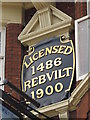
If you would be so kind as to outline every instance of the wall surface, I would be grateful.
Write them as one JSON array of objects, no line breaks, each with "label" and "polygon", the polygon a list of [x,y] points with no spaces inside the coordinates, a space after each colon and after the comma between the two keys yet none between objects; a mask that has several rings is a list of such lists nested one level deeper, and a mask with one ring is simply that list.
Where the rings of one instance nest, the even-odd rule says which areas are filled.
[{"label": "wall surface", "polygon": [[78,19],[82,17],[87,15],[87,3],[85,2],[76,2],[75,5],[75,19]]},{"label": "wall surface", "polygon": [[68,15],[74,19],[75,19],[75,3],[73,2],[57,2],[56,5],[57,8]]},{"label": "wall surface", "polygon": [[[6,56],[5,71],[5,78],[7,79],[18,88],[20,88],[20,82],[21,66],[21,61],[22,63],[21,58],[22,54],[20,53],[22,53],[21,48],[21,44],[18,40],[17,38],[20,33],[22,29],[22,25],[18,24],[8,24],[6,30],[7,28],[6,33]],[[10,89],[6,87],[5,86],[5,91],[10,92]],[[15,97],[17,97],[16,94],[12,93]]]},{"label": "wall surface", "polygon": [[84,120],[87,118],[87,113],[90,109],[90,101],[89,103],[90,99],[90,96],[89,98],[90,94],[90,89],[89,89],[82,98],[76,108],[76,110],[72,111],[69,112],[69,116],[70,120],[72,120],[72,118],[76,118],[81,119],[79,118],[84,118]]},{"label": "wall surface", "polygon": [[90,101],[89,103],[90,99],[89,100],[90,92],[90,88],[83,97],[77,107],[77,118],[87,118],[87,113],[90,109]]},{"label": "wall surface", "polygon": [[[10,82],[16,86],[16,87],[21,89],[21,80],[20,82],[21,73],[22,57],[26,52],[26,48],[23,46],[21,44],[18,40],[18,35],[21,33],[22,29],[22,25],[20,24],[22,20],[22,13],[21,8],[17,9],[17,7],[13,9],[13,13],[15,10],[15,14],[12,14],[12,11],[10,11],[11,7],[9,8],[5,7],[4,10],[5,12],[7,9],[9,10],[8,15],[11,13],[13,17],[12,18],[12,22],[8,24],[7,23],[6,32],[6,56],[5,73],[5,78],[7,78]],[[70,16],[75,20],[84,16],[87,14],[86,5],[86,3],[77,3],[79,2],[73,3],[64,2],[60,3],[56,3],[56,7],[60,10],[64,12]],[[87,117],[87,113],[90,108],[90,89],[83,97],[77,107],[75,111],[71,111],[69,114],[69,117],[72,118],[85,118]],[[33,16],[36,11],[36,9],[34,8],[25,10],[23,18],[25,20],[24,22],[25,26]],[[7,87],[5,87],[5,91],[12,93],[13,96],[18,97],[18,96]],[[9,19],[10,16],[7,17],[7,14],[4,14],[3,16]],[[74,34],[75,31],[73,31],[72,36],[73,39],[75,39]],[[19,23],[13,23],[17,21]],[[58,117],[56,117],[55,120],[57,119],[58,120]],[[18,11],[19,9],[19,13]]]},{"label": "wall surface", "polygon": [[22,10],[22,6],[20,5],[14,5],[14,2],[13,5],[8,5],[10,6],[6,5],[8,4],[2,5],[2,20],[3,22],[12,23],[17,23],[21,24],[22,22],[22,13],[23,15]]}]

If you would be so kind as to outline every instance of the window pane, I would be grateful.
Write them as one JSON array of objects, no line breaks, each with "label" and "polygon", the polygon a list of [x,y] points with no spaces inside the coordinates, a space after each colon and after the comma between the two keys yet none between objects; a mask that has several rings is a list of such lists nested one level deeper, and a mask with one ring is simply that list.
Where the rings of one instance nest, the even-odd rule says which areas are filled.
[{"label": "window pane", "polygon": [[[4,78],[4,60],[2,59],[0,59],[0,83],[1,85]],[[0,86],[0,89],[4,89],[4,86]]]},{"label": "window pane", "polygon": [[88,40],[89,35],[88,37],[88,31],[90,35],[89,27],[90,19],[87,20],[83,21],[79,23],[78,31],[79,29],[78,36],[78,43],[79,47],[78,50],[79,56],[78,57],[79,63],[79,67],[78,65],[79,69],[78,68],[79,72],[79,76],[81,76],[87,74],[89,69],[89,55],[88,57],[89,53],[89,47],[88,49],[89,40],[88,42],[89,38]]},{"label": "window pane", "polygon": [[90,0],[88,0],[87,3],[87,14],[90,15]]},{"label": "window pane", "polygon": [[0,33],[0,54],[1,52],[1,31]]},{"label": "window pane", "polygon": [[[0,84],[2,84],[2,66],[3,68],[2,64],[2,60],[0,58]],[[0,89],[2,89],[2,86],[0,86]]]},{"label": "window pane", "polygon": [[[0,27],[0,84],[2,84],[2,81],[4,80],[4,76],[5,72],[4,74],[5,67],[4,69],[5,65],[5,41],[6,29],[4,28],[1,29]],[[0,89],[4,89],[4,86],[0,86]],[[2,58],[3,56],[3,60]]]},{"label": "window pane", "polygon": [[88,62],[89,70],[88,70],[90,73],[90,18],[88,21],[88,56],[89,56],[88,60],[89,64]]},{"label": "window pane", "polygon": [[2,59],[0,59],[0,84],[2,80]]}]

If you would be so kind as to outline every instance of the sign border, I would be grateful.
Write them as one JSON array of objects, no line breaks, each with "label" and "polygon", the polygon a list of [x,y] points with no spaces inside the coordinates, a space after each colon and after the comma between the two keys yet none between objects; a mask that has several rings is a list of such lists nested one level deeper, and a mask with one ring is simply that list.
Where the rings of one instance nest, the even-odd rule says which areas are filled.
[{"label": "sign border", "polygon": [[[64,91],[66,92],[70,91],[73,80],[75,67],[75,55],[74,48],[72,40],[67,39],[63,41],[61,40],[61,36],[60,39],[61,44],[62,43],[66,43],[71,42],[72,47],[73,51],[73,70],[72,75],[68,89]],[[35,51],[33,49],[33,52],[28,54],[29,55],[25,55],[23,60],[22,67],[21,77],[21,81],[22,91],[25,92],[23,88],[23,68],[24,62],[26,57],[30,55]],[[34,47],[33,46],[33,48],[34,48]]]}]

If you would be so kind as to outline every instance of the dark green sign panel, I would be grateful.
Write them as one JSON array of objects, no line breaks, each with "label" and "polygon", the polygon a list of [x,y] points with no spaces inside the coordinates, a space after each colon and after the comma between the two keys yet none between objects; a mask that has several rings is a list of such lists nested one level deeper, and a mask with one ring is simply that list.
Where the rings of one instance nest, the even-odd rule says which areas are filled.
[{"label": "dark green sign panel", "polygon": [[74,74],[75,61],[74,54],[74,49],[73,45],[72,40],[69,40],[61,41],[60,37],[56,38],[52,38],[38,44],[33,47],[33,51],[32,54],[28,55],[25,56],[23,61],[22,70],[22,88],[25,93],[40,103],[41,107],[44,106],[61,101],[62,100],[67,98],[67,94],[69,93],[72,83]]}]

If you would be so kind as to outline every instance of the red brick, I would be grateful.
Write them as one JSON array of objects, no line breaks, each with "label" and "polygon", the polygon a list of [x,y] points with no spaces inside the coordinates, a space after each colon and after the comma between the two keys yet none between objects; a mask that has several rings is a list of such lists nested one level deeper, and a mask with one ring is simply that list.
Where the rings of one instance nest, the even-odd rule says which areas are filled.
[{"label": "red brick", "polygon": [[33,15],[35,14],[36,10],[35,8],[33,8],[25,10],[25,25],[29,22]]},{"label": "red brick", "polygon": [[57,8],[63,12],[70,16],[74,19],[75,19],[75,3],[73,2],[57,2],[56,5]]},{"label": "red brick", "polygon": [[89,109],[89,105],[90,99],[89,98],[90,94],[89,96],[90,90],[88,90],[82,98],[80,102],[77,106],[77,118],[86,118],[87,117],[87,113]]},{"label": "red brick", "polygon": [[[6,38],[6,58],[5,71],[5,75],[6,79],[10,80],[9,81],[20,89],[20,75],[21,71],[22,55],[22,46],[20,42],[18,40],[18,36],[22,30],[22,25],[18,24],[9,24],[7,25]],[[5,91],[8,92],[11,90],[7,87],[5,87]],[[13,95],[15,95],[14,97],[16,97],[16,92],[15,94],[13,91]]]},{"label": "red brick", "polygon": [[76,110],[72,111],[70,111],[69,114],[69,120],[75,119],[77,117],[76,114]]},{"label": "red brick", "polygon": [[76,2],[75,5],[75,19],[78,19],[82,17],[87,15],[87,3],[85,2]]}]

